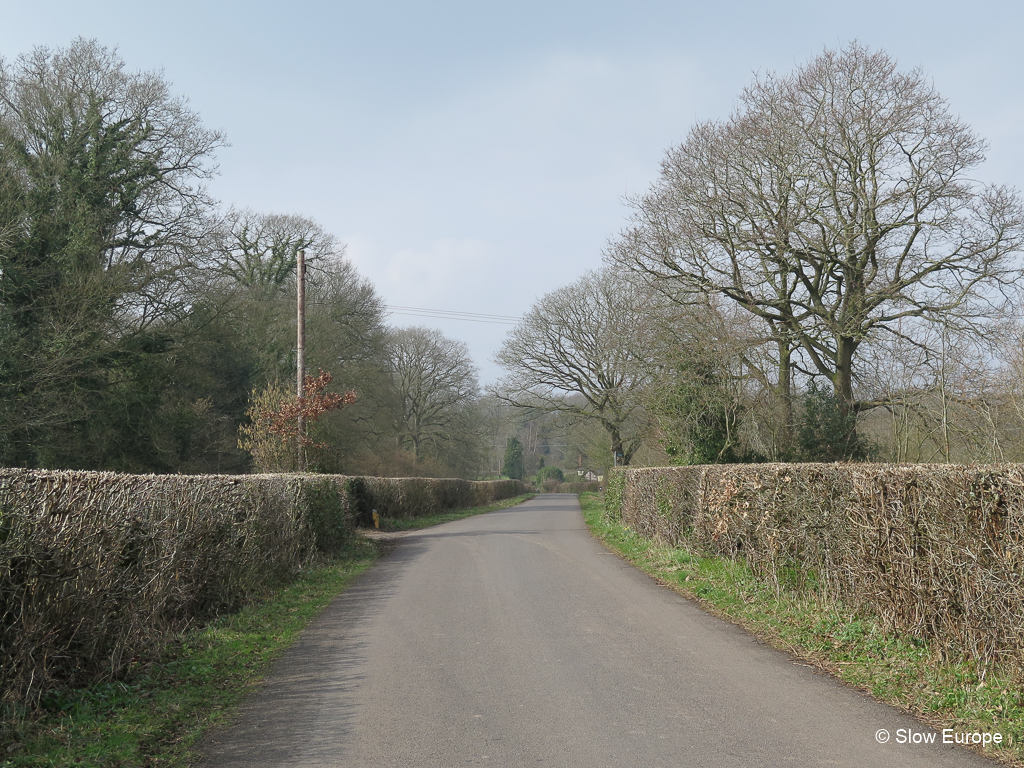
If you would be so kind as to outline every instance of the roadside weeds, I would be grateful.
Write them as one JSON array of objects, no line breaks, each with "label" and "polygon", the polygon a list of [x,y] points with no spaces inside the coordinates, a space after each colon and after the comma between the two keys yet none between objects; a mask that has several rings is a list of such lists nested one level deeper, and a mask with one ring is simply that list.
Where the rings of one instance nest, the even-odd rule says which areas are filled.
[{"label": "roadside weeds", "polygon": [[[386,536],[358,535],[333,561],[298,575],[294,581],[236,613],[223,616],[204,627],[182,635],[159,662],[135,668],[126,678],[84,689],[50,692],[39,711],[13,713],[0,732],[0,765],[4,768],[52,768],[78,766],[89,768],[180,768],[196,761],[195,744],[210,727],[227,725],[243,699],[260,685],[275,661],[325,608],[395,543]],[[391,530],[408,531],[512,506],[532,497],[532,493],[487,506],[384,524]]]},{"label": "roadside weeds", "polygon": [[1005,743],[974,751],[1018,768],[1024,768],[1024,682],[995,668],[981,669],[957,660],[944,659],[925,643],[886,632],[871,616],[860,616],[820,602],[813,594],[758,581],[742,561],[702,556],[684,549],[659,545],[616,523],[606,520],[603,495],[587,492],[579,497],[585,520],[592,533],[610,549],[669,588],[698,603],[712,613],[741,626],[761,640],[865,692],[912,715],[941,731],[945,727],[959,732],[1000,733]]}]

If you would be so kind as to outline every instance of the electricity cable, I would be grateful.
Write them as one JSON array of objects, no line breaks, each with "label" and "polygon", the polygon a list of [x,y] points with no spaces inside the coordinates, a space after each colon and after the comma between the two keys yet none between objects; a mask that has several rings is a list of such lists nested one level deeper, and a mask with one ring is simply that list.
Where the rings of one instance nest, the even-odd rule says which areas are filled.
[{"label": "electricity cable", "polygon": [[427,317],[437,319],[449,319],[485,323],[514,325],[521,321],[521,317],[490,314],[401,306],[387,305],[388,314]]}]

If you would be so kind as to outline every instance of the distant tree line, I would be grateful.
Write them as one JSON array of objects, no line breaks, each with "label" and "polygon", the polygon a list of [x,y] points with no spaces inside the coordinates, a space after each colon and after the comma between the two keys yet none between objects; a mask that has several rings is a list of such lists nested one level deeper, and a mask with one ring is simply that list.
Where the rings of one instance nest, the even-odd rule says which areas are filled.
[{"label": "distant tree line", "polygon": [[631,221],[606,247],[604,267],[538,299],[495,356],[508,374],[484,394],[465,346],[428,328],[389,328],[383,300],[345,257],[344,245],[310,218],[223,207],[205,191],[225,137],[209,129],[159,74],[130,71],[114,51],[78,39],[62,50],[38,49],[0,66],[0,465],[154,472],[236,472],[293,470],[294,452],[273,443],[272,414],[288,413],[294,395],[296,258],[301,249],[308,260],[307,372],[343,399],[310,423],[308,466],[315,471],[392,475],[538,476],[539,469],[556,466],[567,480],[601,474],[611,465],[811,460],[979,461],[1024,459],[1024,334],[1019,313],[1024,212],[1016,190],[974,181],[986,144],[958,119],[920,71],[901,72],[890,57],[855,44],[820,55],[791,74],[759,76],[743,93],[731,117],[699,124],[666,154],[653,188],[631,200]]}]

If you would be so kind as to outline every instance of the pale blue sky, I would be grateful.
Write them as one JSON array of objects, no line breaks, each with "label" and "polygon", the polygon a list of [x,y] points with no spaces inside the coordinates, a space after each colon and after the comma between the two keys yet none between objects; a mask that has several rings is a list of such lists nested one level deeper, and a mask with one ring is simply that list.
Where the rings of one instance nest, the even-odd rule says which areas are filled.
[{"label": "pale blue sky", "polygon": [[[1024,188],[1023,4],[1018,2],[749,2],[699,3],[634,0],[630,2],[296,2],[91,2],[80,0],[2,1],[0,55],[9,60],[37,45],[62,46],[80,35],[117,47],[131,69],[161,69],[209,126],[224,130],[232,146],[219,152],[221,174],[210,188],[226,205],[312,216],[349,245],[349,256],[390,304],[519,316],[538,296],[601,264],[602,245],[626,222],[622,195],[641,191],[655,178],[664,149],[682,140],[695,120],[725,118],[754,72],[790,70],[823,50],[854,40],[888,51],[906,69],[920,65],[959,114],[992,144],[980,177]],[[486,382],[501,374],[488,359],[501,343],[506,327],[394,316],[395,324],[422,322],[468,342]]]}]

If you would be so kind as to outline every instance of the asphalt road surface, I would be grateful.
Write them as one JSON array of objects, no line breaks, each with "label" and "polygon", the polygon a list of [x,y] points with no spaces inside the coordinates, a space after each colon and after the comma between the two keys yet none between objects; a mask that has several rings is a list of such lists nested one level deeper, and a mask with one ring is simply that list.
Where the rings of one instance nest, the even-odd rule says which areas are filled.
[{"label": "asphalt road surface", "polygon": [[[765,646],[731,624],[715,619],[610,553],[588,536],[574,495],[541,495],[520,506],[411,533],[328,609],[277,666],[264,688],[247,703],[233,728],[210,734],[203,744],[203,766],[331,766],[361,768],[451,768],[467,766],[590,768],[845,766],[856,768],[907,766],[994,766],[972,753],[941,744],[941,734]],[[886,744],[875,739],[882,728],[890,735]]]}]

